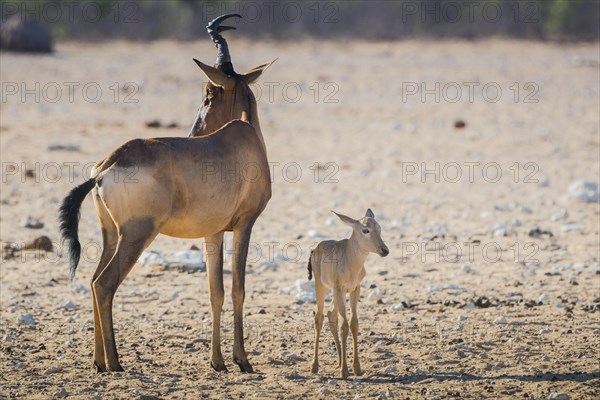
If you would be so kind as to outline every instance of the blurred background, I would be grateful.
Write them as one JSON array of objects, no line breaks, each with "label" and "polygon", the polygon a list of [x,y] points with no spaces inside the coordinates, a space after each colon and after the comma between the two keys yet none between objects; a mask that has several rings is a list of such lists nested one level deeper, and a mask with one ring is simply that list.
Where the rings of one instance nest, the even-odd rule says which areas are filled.
[{"label": "blurred background", "polygon": [[147,0],[81,0],[77,1],[41,0],[0,0],[0,20],[3,25],[13,16],[33,18],[49,28],[53,37],[58,40],[90,40],[125,39],[145,41],[165,38],[187,40],[206,37],[205,27],[207,22],[224,13],[234,12],[242,15],[247,25],[238,35],[252,37],[293,38],[305,37],[326,38],[357,38],[373,40],[385,40],[422,37],[429,38],[449,37],[466,38],[478,38],[496,35],[512,38],[551,40],[593,40],[598,38],[600,1],[592,0],[501,0],[455,1],[434,0],[408,1],[403,0],[391,1],[261,1]]}]

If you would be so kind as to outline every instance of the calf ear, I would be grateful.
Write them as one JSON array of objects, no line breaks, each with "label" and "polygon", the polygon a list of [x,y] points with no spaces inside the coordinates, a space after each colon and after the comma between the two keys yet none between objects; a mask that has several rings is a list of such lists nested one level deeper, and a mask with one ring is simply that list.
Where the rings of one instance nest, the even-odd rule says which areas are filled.
[{"label": "calf ear", "polygon": [[354,219],[342,214],[339,214],[332,210],[333,213],[340,218],[341,221],[350,226],[354,226],[358,221],[354,220]]},{"label": "calf ear", "polygon": [[365,217],[370,218],[375,218],[374,214],[370,208],[366,211]]}]

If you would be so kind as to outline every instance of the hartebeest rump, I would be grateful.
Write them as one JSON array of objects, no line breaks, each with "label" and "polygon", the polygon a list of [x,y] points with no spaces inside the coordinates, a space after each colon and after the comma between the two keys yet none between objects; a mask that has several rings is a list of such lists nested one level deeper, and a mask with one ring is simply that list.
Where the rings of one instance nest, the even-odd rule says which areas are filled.
[{"label": "hartebeest rump", "polygon": [[[232,295],[234,314],[234,335],[233,358],[243,372],[253,372],[247,357],[243,340],[243,305],[245,294],[245,270],[247,253],[252,227],[271,197],[271,183],[265,145],[258,119],[256,100],[248,85],[256,80],[270,64],[266,64],[242,74],[234,73],[226,43],[220,32],[233,28],[219,25],[224,19],[239,15],[229,14],[213,20],[207,28],[219,51],[215,68],[194,60],[211,81],[206,88],[203,103],[188,138],[178,137],[132,140],[120,147],[95,166],[91,178],[71,191],[60,208],[60,228],[64,239],[69,243],[71,277],[75,272],[81,252],[78,236],[79,210],[84,199],[91,190],[102,230],[103,250],[100,261],[91,282],[94,314],[94,364],[98,371],[121,371],[113,328],[112,305],[116,291],[143,251],[159,233],[180,238],[205,238],[207,249],[219,249],[207,252],[209,287],[212,317],[211,366],[218,371],[226,370],[220,346],[220,319],[224,298],[223,275],[223,239],[225,231],[232,231],[235,251],[232,266]],[[253,170],[250,178],[230,174],[246,168]],[[130,180],[118,178],[132,176],[133,170],[135,178]]]}]

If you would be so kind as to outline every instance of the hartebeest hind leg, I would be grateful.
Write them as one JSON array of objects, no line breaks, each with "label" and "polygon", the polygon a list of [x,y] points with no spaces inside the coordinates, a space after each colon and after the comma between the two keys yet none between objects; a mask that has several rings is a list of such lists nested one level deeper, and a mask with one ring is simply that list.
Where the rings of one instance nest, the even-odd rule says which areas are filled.
[{"label": "hartebeest hind leg", "polygon": [[118,233],[117,228],[112,218],[103,204],[97,197],[94,197],[97,211],[101,225],[103,242],[103,251],[99,263],[91,281],[92,298],[94,322],[94,366],[98,372],[106,372],[106,367],[105,354],[97,302],[93,282],[100,274],[108,264],[116,251],[118,240]]},{"label": "hartebeest hind leg", "polygon": [[360,285],[358,285],[356,289],[350,293],[350,305],[352,313],[350,325],[350,329],[352,334],[353,340],[353,366],[354,374],[358,376],[362,375],[362,371],[360,365],[358,353],[358,320],[357,307],[360,295]]},{"label": "hartebeest hind leg", "polygon": [[320,334],[322,329],[324,317],[324,312],[323,314],[325,296],[327,289],[320,281],[320,279],[315,279],[316,302],[317,306],[317,312],[315,316],[315,337],[314,354],[314,358],[311,371],[313,373],[318,373],[319,369],[318,355],[319,349],[319,344]]},{"label": "hartebeest hind leg", "polygon": [[112,311],[113,300],[117,289],[129,273],[142,252],[158,233],[151,219],[129,221],[121,228],[116,252],[107,265],[92,284],[96,300],[102,333],[107,371],[124,371],[119,362],[114,333]]},{"label": "hartebeest hind leg", "polygon": [[234,259],[232,265],[232,297],[234,313],[234,335],[233,358],[240,368],[241,372],[253,372],[253,369],[247,358],[246,352],[244,348],[243,327],[243,306],[245,295],[245,269],[251,231],[253,223],[247,223],[246,225],[235,229],[233,233],[234,239]]},{"label": "hartebeest hind leg", "polygon": [[227,371],[222,355],[220,339],[221,314],[224,301],[223,268],[223,242],[224,232],[221,232],[205,239],[208,268],[207,268],[209,283],[209,293],[211,306],[212,322],[211,359],[211,364],[212,368],[218,371]]}]

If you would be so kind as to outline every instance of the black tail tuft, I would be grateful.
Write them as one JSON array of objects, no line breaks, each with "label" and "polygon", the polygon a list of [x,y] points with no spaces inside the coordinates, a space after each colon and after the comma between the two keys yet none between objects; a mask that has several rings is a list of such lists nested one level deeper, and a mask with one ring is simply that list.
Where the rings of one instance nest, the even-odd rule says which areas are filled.
[{"label": "black tail tuft", "polygon": [[64,199],[59,211],[60,230],[63,240],[68,242],[69,248],[70,270],[70,280],[74,278],[76,269],[80,258],[81,248],[78,238],[78,226],[80,214],[80,208],[83,201],[88,194],[96,184],[95,178],[91,178],[82,184],[72,189]]},{"label": "black tail tuft", "polygon": [[312,256],[313,252],[311,251],[309,258],[308,265],[307,264],[308,275],[308,279],[309,281],[312,280],[312,262],[311,264]]}]

